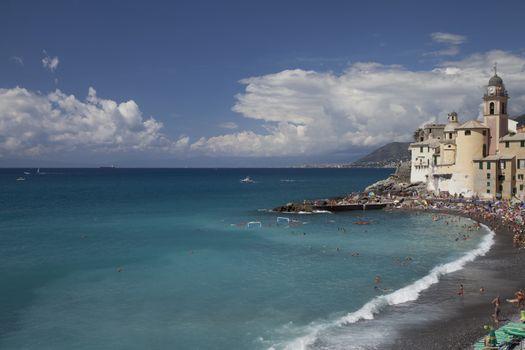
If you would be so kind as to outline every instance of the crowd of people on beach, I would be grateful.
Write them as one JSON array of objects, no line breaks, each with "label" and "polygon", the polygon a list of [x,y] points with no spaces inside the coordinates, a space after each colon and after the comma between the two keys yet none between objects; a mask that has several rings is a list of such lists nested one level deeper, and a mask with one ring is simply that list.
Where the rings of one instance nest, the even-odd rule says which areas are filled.
[{"label": "crowd of people on beach", "polygon": [[410,197],[405,197],[397,204],[396,208],[455,212],[461,214],[481,223],[485,223],[497,232],[503,230],[505,230],[513,234],[513,242],[515,246],[521,247],[525,247],[525,204],[519,201],[505,200],[491,201],[481,200],[477,198],[466,198],[455,196],[414,196]]}]

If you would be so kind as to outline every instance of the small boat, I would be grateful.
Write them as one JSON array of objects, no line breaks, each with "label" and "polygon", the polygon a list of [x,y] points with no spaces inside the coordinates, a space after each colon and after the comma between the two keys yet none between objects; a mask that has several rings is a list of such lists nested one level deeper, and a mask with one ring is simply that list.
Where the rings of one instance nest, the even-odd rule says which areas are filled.
[{"label": "small boat", "polygon": [[247,177],[239,181],[242,183],[255,183],[255,181],[248,176]]},{"label": "small boat", "polygon": [[18,181],[23,181],[26,179],[23,177],[19,177],[15,180]]},{"label": "small boat", "polygon": [[26,175],[30,175],[30,172],[24,171],[25,176]]}]

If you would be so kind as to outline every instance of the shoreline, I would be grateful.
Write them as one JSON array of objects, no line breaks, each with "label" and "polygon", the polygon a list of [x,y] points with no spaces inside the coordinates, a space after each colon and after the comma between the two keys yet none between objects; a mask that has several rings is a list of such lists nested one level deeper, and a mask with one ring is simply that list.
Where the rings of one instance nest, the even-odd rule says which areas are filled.
[{"label": "shoreline", "polygon": [[[495,242],[489,251],[484,255],[477,258],[458,271],[442,276],[438,282],[422,292],[418,299],[419,303],[438,304],[449,311],[449,316],[439,320],[430,320],[419,325],[401,325],[400,333],[387,345],[392,348],[437,349],[461,349],[472,348],[473,344],[485,335],[484,325],[495,325],[492,317],[493,307],[489,302],[499,294],[502,300],[500,319],[515,319],[518,314],[517,306],[505,302],[505,299],[513,297],[516,290],[523,287],[525,276],[522,267],[525,262],[525,250],[513,246],[513,233],[509,226],[495,220],[486,220],[482,216],[451,209],[388,209],[393,211],[419,212],[440,215],[451,215],[465,217],[485,225],[495,233]],[[465,294],[462,298],[456,294],[460,283],[465,286]],[[478,292],[481,287],[486,288],[484,293]],[[505,322],[501,321],[500,326]]]}]

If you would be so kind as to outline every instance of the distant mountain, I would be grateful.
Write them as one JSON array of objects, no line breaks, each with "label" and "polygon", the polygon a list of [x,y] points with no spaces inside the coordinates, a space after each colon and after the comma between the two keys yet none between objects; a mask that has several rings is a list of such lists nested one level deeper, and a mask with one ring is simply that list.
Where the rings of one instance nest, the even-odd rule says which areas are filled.
[{"label": "distant mountain", "polygon": [[410,158],[410,153],[408,149],[410,142],[391,142],[377,149],[371,153],[361,158],[353,163],[352,165],[357,166],[382,166],[387,163],[390,163],[409,160]]},{"label": "distant mountain", "polygon": [[519,116],[514,118],[515,121],[517,121],[519,126],[524,125],[525,123],[525,114]]}]

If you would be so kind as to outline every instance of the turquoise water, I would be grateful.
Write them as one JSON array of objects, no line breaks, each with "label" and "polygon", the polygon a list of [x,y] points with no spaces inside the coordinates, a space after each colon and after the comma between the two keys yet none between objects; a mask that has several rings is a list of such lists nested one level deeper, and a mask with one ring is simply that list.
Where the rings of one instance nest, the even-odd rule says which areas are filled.
[{"label": "turquoise water", "polygon": [[[456,260],[480,244],[484,232],[468,232],[470,240],[457,239],[467,221],[433,220],[431,216],[375,211],[340,214],[284,215],[295,221],[291,226],[276,226],[276,214],[263,210],[294,200],[326,197],[359,190],[390,173],[388,169],[191,169],[78,169],[44,170],[45,174],[22,175],[22,170],[0,170],[0,278],[0,349],[92,349],[96,348],[139,349],[255,349],[297,347],[297,339],[312,335],[312,325],[327,325],[359,310],[378,295],[404,287],[427,275],[436,265]],[[248,221],[261,221],[263,228],[246,229]],[[382,292],[374,290],[375,275],[380,275]],[[257,181],[253,184],[242,184],[238,181],[248,175]],[[371,225],[354,225],[357,220],[369,220]],[[18,176],[25,176],[26,181],[14,181]]]}]

